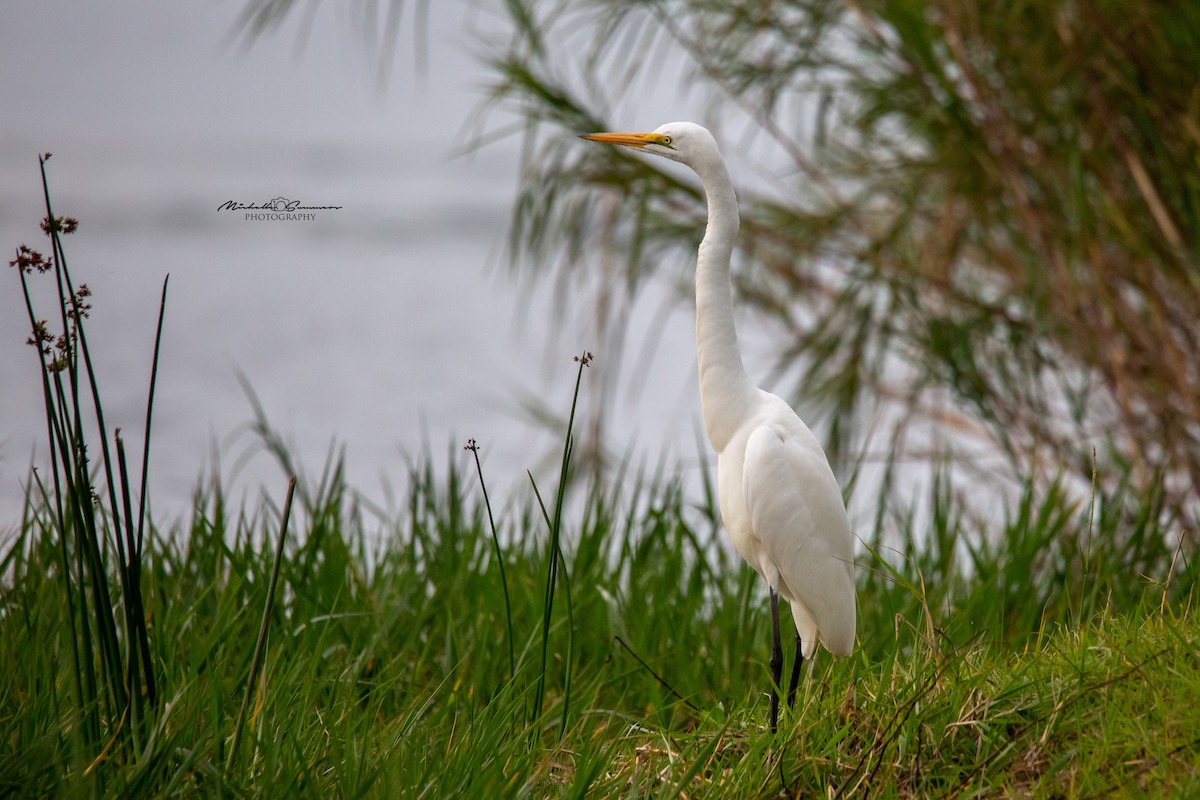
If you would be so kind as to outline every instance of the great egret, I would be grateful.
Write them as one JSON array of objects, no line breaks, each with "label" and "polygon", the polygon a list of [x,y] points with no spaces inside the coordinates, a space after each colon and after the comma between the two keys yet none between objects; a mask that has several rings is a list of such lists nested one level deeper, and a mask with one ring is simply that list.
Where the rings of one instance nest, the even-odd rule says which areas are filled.
[{"label": "great egret", "polygon": [[701,401],[707,435],[718,456],[718,486],[721,515],[737,552],[769,583],[772,625],[770,729],[776,732],[782,664],[778,603],[780,594],[790,604],[796,629],[796,653],[788,690],[788,707],[793,705],[803,658],[812,655],[818,640],[834,655],[849,655],[855,642],[856,607],[850,527],[839,486],[817,438],[784,400],[753,385],[741,360],[733,318],[730,260],[740,221],[734,189],[713,135],[695,123],[675,122],[648,133],[594,133],[581,137],[591,141],[624,146],[685,164],[699,175],[708,203],[707,227],[699,248],[696,270],[696,329]]}]

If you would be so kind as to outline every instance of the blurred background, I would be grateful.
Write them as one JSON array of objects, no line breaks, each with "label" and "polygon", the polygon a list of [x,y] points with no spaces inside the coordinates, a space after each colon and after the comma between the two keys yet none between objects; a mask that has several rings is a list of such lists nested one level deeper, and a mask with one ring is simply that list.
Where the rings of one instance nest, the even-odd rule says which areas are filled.
[{"label": "blurred background", "polygon": [[[459,459],[467,436],[476,438],[493,485],[526,484],[525,469],[541,470],[561,440],[554,421],[566,419],[576,366],[572,356],[594,350],[584,403],[608,403],[613,452],[696,464],[698,420],[690,314],[668,286],[651,286],[626,321],[639,358],[635,382],[617,393],[601,388],[618,363],[599,338],[592,298],[514,271],[506,233],[517,185],[520,139],[508,135],[472,148],[485,123],[475,116],[495,79],[476,52],[484,35],[504,37],[505,19],[469,4],[411,6],[391,41],[395,49],[386,68],[352,12],[325,7],[310,26],[291,18],[272,35],[248,35],[239,4],[130,2],[104,8],[64,3],[14,5],[5,10],[0,35],[0,176],[0,241],[49,250],[37,224],[44,215],[38,153],[54,153],[47,165],[55,213],[78,217],[81,227],[64,242],[73,277],[94,291],[89,327],[109,424],[139,446],[161,281],[170,278],[153,433],[150,497],[156,517],[186,515],[196,482],[217,467],[232,494],[282,491],[286,478],[246,426],[256,414],[239,375],[256,395],[266,419],[289,443],[297,463],[315,479],[332,447],[345,448],[348,481],[372,501],[387,506],[392,489],[401,499],[410,461]],[[16,270],[8,270],[0,297],[0,512],[15,525],[31,465],[46,461],[45,433],[35,354]],[[238,212],[217,211],[224,202],[260,203],[282,196],[310,205],[341,205],[306,222],[246,222]],[[55,314],[48,275],[32,279],[41,318]],[[513,120],[496,111],[486,122],[489,131]]]},{"label": "blurred background", "polygon": [[[256,414],[245,383],[306,472],[318,473],[332,442],[345,447],[350,483],[384,505],[413,458],[459,458],[466,437],[479,439],[490,471],[516,484],[551,457],[568,404],[576,353],[591,350],[580,452],[594,464],[626,460],[697,485],[709,460],[699,429],[689,291],[704,203],[687,171],[578,142],[575,134],[598,129],[648,130],[673,119],[694,119],[714,129],[734,174],[744,218],[733,270],[743,348],[752,377],[791,400],[820,435],[865,527],[953,506],[956,526],[984,532],[1020,497],[1050,497],[1072,516],[1085,505],[1194,532],[1200,476],[1200,269],[1200,88],[1200,6],[1022,2],[996,7],[945,2],[636,2],[632,0],[337,3],[251,0],[217,5],[85,7],[53,3],[7,9],[3,26],[0,231],[10,246],[40,241],[41,195],[35,154],[48,150],[56,209],[82,221],[68,242],[74,273],[95,291],[91,327],[113,424],[138,431],[161,276],[172,273],[150,486],[157,511],[183,509],[199,476],[214,468],[245,492],[283,476],[245,429]],[[29,463],[40,459],[40,403],[15,276],[0,297],[0,503],[16,508]],[[247,222],[217,206],[283,197],[341,208],[304,223]]]}]

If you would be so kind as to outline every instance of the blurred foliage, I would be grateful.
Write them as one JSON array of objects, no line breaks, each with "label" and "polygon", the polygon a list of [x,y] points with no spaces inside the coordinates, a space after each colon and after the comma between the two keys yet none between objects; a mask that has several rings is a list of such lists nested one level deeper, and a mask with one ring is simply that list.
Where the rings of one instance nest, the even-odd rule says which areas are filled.
[{"label": "blurred foliage", "polygon": [[[826,428],[830,452],[843,469],[864,458],[935,460],[952,455],[994,484],[1000,472],[1018,486],[1030,473],[1045,487],[1067,474],[1079,488],[1134,478],[1137,491],[1165,494],[1164,508],[1193,529],[1200,472],[1200,361],[1196,358],[1200,304],[1200,4],[1181,2],[1140,3],[1070,0],[959,3],[952,0],[509,0],[471,7],[504,18],[482,27],[498,33],[480,45],[496,79],[477,119],[477,145],[517,131],[524,135],[522,175],[512,222],[513,264],[596,294],[597,316],[619,329],[639,283],[652,275],[686,284],[705,216],[699,187],[668,165],[577,142],[577,133],[663,124],[647,99],[664,90],[696,99],[696,118],[715,130],[733,164],[744,214],[734,279],[742,299],[779,324],[774,381]],[[251,0],[244,19],[283,18],[293,0]],[[367,6],[380,18],[392,19],[404,2]],[[755,183],[741,162],[754,154],[765,164]]]},{"label": "blurred foliage", "polygon": [[1195,357],[1200,313],[1200,5],[1184,3],[1045,2],[986,3],[816,0],[764,1],[515,0],[507,4],[517,36],[494,55],[494,103],[523,120],[528,142],[512,240],[523,261],[571,274],[592,268],[596,258],[622,259],[630,286],[655,271],[687,279],[705,212],[697,188],[662,164],[578,144],[571,135],[590,130],[656,126],[668,121],[639,105],[636,120],[611,119],[623,95],[676,77],[664,64],[684,54],[681,89],[706,98],[705,123],[717,130],[729,157],[742,147],[771,152],[770,186],[740,186],[744,218],[734,279],[745,300],[784,324],[776,376],[830,425],[831,449],[847,463],[867,439],[917,442],[937,456],[946,445],[1003,456],[1011,475],[1037,474],[1047,486],[1064,473],[1092,482],[1095,447],[1115,480],[1129,469],[1142,492],[1164,488],[1168,511],[1193,513],[1200,474],[1200,361]]}]

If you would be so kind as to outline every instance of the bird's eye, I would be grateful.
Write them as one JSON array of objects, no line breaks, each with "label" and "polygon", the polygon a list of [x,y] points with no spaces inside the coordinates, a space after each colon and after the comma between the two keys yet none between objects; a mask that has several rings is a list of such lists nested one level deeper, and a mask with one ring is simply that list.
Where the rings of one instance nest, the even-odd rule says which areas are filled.
[{"label": "bird's eye", "polygon": [[673,139],[669,136],[663,136],[661,140],[662,144],[667,145],[671,145]]}]

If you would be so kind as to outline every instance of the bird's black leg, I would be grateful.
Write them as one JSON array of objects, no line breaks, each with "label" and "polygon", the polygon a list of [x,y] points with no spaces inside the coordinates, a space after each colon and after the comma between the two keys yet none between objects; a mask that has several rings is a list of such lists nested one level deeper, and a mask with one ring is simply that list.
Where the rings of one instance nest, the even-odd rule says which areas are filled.
[{"label": "bird's black leg", "polygon": [[799,680],[801,669],[804,659],[802,647],[802,642],[798,631],[796,637],[796,647],[795,656],[789,684],[788,697],[788,705],[789,709],[793,708]]},{"label": "bird's black leg", "polygon": [[778,593],[772,588],[770,592],[771,617],[772,625],[772,648],[769,662],[771,670],[770,705],[770,714],[769,718],[771,733],[776,733],[777,729],[779,700],[778,691],[780,684],[783,662],[781,641],[778,602]]}]

